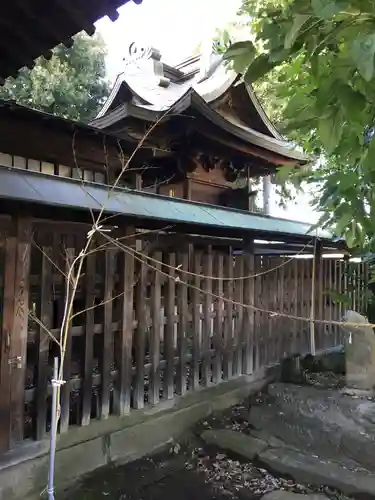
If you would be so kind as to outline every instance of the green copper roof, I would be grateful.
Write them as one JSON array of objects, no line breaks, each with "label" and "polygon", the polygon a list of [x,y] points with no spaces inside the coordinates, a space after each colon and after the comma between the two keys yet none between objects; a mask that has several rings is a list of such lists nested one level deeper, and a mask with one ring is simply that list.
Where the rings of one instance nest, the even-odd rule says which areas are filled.
[{"label": "green copper roof", "polygon": [[83,185],[80,181],[23,170],[0,168],[0,198],[24,201],[58,207],[63,207],[80,210],[90,210],[99,211],[104,205],[106,213],[115,213],[139,219],[156,220],[173,224],[184,224],[195,225],[198,231],[207,226],[212,230],[216,228],[230,232],[245,232],[249,231],[277,235],[284,235],[304,237],[308,238],[316,236],[322,239],[333,240],[333,235],[328,231],[324,230],[310,231],[310,224],[250,213],[245,211],[215,206],[125,189],[114,189],[109,193],[105,186],[87,182]]}]

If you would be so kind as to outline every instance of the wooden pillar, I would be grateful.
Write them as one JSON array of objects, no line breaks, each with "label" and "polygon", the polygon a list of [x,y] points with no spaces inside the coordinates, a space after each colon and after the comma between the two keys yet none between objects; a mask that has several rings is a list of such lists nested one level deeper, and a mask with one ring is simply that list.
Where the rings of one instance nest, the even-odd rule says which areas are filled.
[{"label": "wooden pillar", "polygon": [[190,178],[186,178],[184,184],[184,198],[188,200],[191,200],[192,198],[192,181]]},{"label": "wooden pillar", "polygon": [[[244,341],[243,366],[243,374],[251,374],[253,371],[253,359],[254,337],[258,338],[258,333],[254,336],[254,309],[251,307],[244,307],[243,335]],[[244,245],[244,276],[252,276],[254,273],[254,252],[253,241],[245,238]],[[248,306],[254,306],[254,278],[249,278],[244,280],[244,303]],[[255,346],[258,350],[259,345]]]},{"label": "wooden pillar", "polygon": [[10,388],[11,368],[9,363],[11,335],[13,326],[14,294],[16,260],[17,238],[13,235],[8,235],[5,239],[3,285],[2,322],[1,336],[0,373],[0,452],[7,451],[10,447],[11,436],[10,433]]},{"label": "wooden pillar", "polygon": [[1,343],[0,402],[0,450],[4,451],[10,448],[12,444],[23,440],[24,420],[24,389],[26,365],[29,288],[30,247],[31,233],[31,219],[24,217],[17,217],[14,221],[15,232],[5,240],[5,257],[4,290]]},{"label": "wooden pillar", "polygon": [[[133,308],[134,286],[135,279],[134,272],[135,261],[134,256],[127,252],[123,252],[123,256],[121,274],[121,285],[123,290],[122,303],[122,315],[121,326],[119,336],[119,351],[117,354],[118,364],[118,377],[116,383],[114,394],[114,411],[121,416],[129,413],[131,400],[132,364],[133,323]],[[125,235],[129,236],[135,233],[135,227],[129,226],[126,230]],[[128,238],[125,243],[129,246],[135,247],[135,238]]]}]

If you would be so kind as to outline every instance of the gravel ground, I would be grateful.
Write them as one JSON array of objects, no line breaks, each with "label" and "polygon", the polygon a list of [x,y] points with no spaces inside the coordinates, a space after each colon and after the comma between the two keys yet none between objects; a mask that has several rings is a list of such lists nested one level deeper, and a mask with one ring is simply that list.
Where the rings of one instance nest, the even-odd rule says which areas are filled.
[{"label": "gravel ground", "polygon": [[[200,500],[221,499],[255,500],[260,498],[266,493],[279,489],[302,494],[321,492],[333,499],[346,500],[346,497],[339,492],[325,487],[318,488],[295,483],[292,479],[277,477],[257,464],[244,461],[238,457],[230,456],[212,447],[203,446],[198,436],[203,430],[213,428],[225,428],[246,433],[252,432],[247,420],[249,408],[254,405],[261,405],[267,397],[266,393],[259,393],[242,403],[218,415],[214,415],[198,424],[194,430],[194,435],[185,446],[174,442],[166,452],[124,466],[104,469],[86,478],[80,486],[67,492],[64,498],[68,500],[97,500],[105,498],[112,500],[173,500],[177,499],[186,500],[196,498]],[[307,382],[316,387],[336,389],[343,387],[343,377],[328,373],[309,374]]]}]

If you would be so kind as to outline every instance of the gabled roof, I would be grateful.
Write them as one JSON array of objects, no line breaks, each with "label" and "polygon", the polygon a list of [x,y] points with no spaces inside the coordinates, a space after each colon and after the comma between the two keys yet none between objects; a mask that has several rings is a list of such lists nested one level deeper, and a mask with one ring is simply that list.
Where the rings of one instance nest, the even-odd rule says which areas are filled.
[{"label": "gabled roof", "polygon": [[[0,80],[17,75],[18,70],[26,66],[32,67],[35,59],[41,56],[48,58],[51,54],[51,49],[61,43],[70,44],[72,36],[84,30],[91,35],[95,32],[94,22],[108,14],[112,21],[118,18],[117,8],[131,0],[11,0],[3,3],[0,16],[1,37],[0,44]],[[132,0],[139,4],[143,0]]]},{"label": "gabled roof", "polygon": [[[304,154],[292,149],[283,139],[268,136],[249,127],[237,120],[232,115],[224,116],[211,107],[207,102],[194,88],[190,87],[185,92],[178,101],[174,101],[171,105],[165,104],[161,109],[159,105],[147,104],[136,104],[132,102],[126,102],[111,110],[92,121],[91,125],[100,129],[104,129],[127,117],[132,117],[142,119],[148,121],[155,122],[168,112],[164,119],[168,119],[168,113],[172,116],[183,112],[190,108],[196,110],[210,122],[228,133],[244,142],[269,151],[288,159],[294,160],[298,162],[303,162],[307,160]],[[262,156],[260,151],[252,150],[254,156]],[[202,129],[201,134],[209,136],[209,133]],[[244,146],[244,152],[249,152]],[[221,138],[216,138],[219,142]]]},{"label": "gabled roof", "polygon": [[129,50],[129,57],[125,59],[125,69],[117,78],[111,93],[105,104],[91,124],[96,127],[103,128],[112,126],[118,121],[131,117],[147,121],[155,121],[166,113],[184,113],[190,107],[200,112],[204,117],[226,133],[248,144],[268,150],[296,163],[306,163],[309,159],[281,137],[266,115],[252,88],[248,85],[233,71],[228,68],[220,55],[210,54],[204,57],[200,55],[192,57],[173,67],[161,63],[161,55],[156,49],[139,47],[132,43]]}]

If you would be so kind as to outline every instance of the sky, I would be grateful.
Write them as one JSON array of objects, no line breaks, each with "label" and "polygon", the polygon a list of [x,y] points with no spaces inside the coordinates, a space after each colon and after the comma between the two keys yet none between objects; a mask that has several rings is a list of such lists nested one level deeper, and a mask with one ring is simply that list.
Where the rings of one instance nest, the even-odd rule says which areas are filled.
[{"label": "sky", "polygon": [[[122,71],[123,59],[126,55],[130,43],[135,42],[153,46],[160,51],[164,61],[170,64],[175,64],[190,56],[200,43],[205,39],[214,37],[217,29],[222,29],[235,19],[242,0],[144,0],[141,5],[129,2],[119,9],[119,17],[115,22],[111,22],[107,17],[96,23],[97,30],[103,37],[107,45],[107,72],[111,82]],[[289,204],[285,210],[279,208],[276,197],[272,196],[270,205],[271,215],[296,220],[313,223],[317,222],[318,215],[313,213],[309,205],[310,197],[305,194],[299,194],[294,203]]]}]

